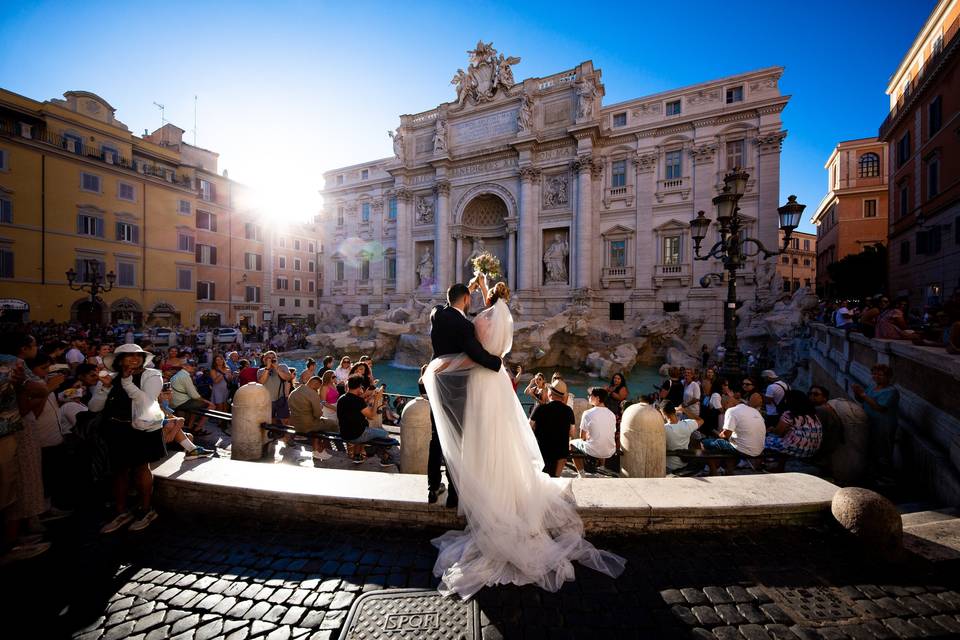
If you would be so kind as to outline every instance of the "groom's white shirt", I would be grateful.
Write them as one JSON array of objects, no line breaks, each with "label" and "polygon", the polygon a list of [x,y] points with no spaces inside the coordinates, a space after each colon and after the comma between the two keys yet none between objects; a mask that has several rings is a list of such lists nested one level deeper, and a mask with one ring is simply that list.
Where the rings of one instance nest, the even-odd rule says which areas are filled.
[{"label": "groom's white shirt", "polygon": [[467,319],[467,317],[464,311],[457,307],[452,307],[456,310],[466,319]]}]

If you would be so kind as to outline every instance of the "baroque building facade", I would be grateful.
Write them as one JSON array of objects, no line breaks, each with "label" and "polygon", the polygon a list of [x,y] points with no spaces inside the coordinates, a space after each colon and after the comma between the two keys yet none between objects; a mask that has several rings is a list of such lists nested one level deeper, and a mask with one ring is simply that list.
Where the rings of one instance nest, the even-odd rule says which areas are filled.
[{"label": "baroque building facade", "polygon": [[[218,170],[218,153],[184,142],[183,130],[169,123],[140,137],[130,131],[105,99],[87,91],[68,91],[62,99],[37,101],[0,88],[0,319],[7,321],[45,320],[160,325],[258,325],[277,320],[284,312],[284,297],[274,298],[274,246],[290,240],[290,287],[300,301],[289,303],[307,324],[315,322],[316,253],[320,240],[314,224],[292,226],[288,229],[263,223],[263,214],[252,206],[248,189]],[[101,277],[112,271],[116,276],[115,286],[94,303],[88,294],[69,289],[66,273],[71,267],[82,281],[95,269]],[[302,292],[293,290],[301,278]]]},{"label": "baroque building facade", "polygon": [[[395,156],[324,172],[322,227],[325,233],[321,303],[336,305],[344,314],[374,313],[411,299],[440,300],[449,284],[472,277],[471,259],[484,250],[498,256],[525,319],[545,319],[575,304],[594,316],[623,321],[654,312],[679,312],[705,319],[708,334],[721,333],[723,288],[701,288],[700,279],[709,272],[723,271],[719,263],[694,261],[688,222],[701,210],[711,213],[725,173],[734,167],[746,168],[751,178],[740,205],[752,235],[771,248],[777,244],[780,152],[784,136],[780,116],[789,99],[777,89],[782,67],[772,67],[605,106],[601,73],[589,60],[555,75],[514,82],[512,67],[521,60],[498,55],[492,44],[479,43],[470,54],[469,66],[455,75],[456,99],[425,112],[400,116],[400,126],[391,134]],[[743,299],[751,299],[759,263],[753,262],[742,271]],[[776,265],[761,266],[770,274]]]}]

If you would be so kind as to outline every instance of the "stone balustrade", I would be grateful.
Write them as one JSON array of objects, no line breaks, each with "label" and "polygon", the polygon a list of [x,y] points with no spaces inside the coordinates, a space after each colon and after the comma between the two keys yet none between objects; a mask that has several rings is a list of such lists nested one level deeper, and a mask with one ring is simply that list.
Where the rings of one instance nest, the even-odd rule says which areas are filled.
[{"label": "stone balustrade", "polygon": [[[361,524],[376,527],[428,527],[462,528],[465,523],[455,510],[427,502],[427,476],[412,474],[393,474],[333,469],[316,469],[283,464],[269,464],[222,459],[188,462],[177,452],[155,467],[155,504],[171,513],[214,515],[253,522],[268,521],[309,522],[324,528],[338,524]],[[742,476],[690,478],[558,479],[554,482],[568,483],[587,532],[620,534],[683,529],[753,529],[771,526],[810,525],[828,520],[832,498],[838,487],[824,480],[807,474],[789,473]]]},{"label": "stone balustrade", "polygon": [[937,498],[952,505],[960,505],[960,356],[947,354],[944,349],[917,346],[908,341],[869,339],[862,335],[815,323],[812,327],[810,357],[812,381],[830,389],[832,397],[852,397],[851,384],[858,383],[865,387],[871,384],[871,367],[877,364],[887,364],[893,369],[893,381],[900,392],[899,417],[899,467],[905,479],[924,486]]}]

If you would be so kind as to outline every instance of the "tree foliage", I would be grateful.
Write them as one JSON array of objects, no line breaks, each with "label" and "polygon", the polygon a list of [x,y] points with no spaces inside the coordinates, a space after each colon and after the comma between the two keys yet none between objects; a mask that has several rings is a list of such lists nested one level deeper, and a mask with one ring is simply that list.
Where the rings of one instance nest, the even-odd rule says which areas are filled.
[{"label": "tree foliage", "polygon": [[860,253],[847,255],[842,259],[827,266],[829,276],[833,283],[834,294],[839,298],[862,299],[880,293],[886,292],[887,288],[888,255],[886,247],[880,243],[864,247]]}]

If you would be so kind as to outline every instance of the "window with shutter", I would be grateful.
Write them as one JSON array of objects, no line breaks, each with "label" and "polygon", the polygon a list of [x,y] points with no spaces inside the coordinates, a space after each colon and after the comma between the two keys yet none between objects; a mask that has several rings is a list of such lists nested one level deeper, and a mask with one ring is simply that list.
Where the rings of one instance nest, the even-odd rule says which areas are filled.
[{"label": "window with shutter", "polygon": [[7,198],[0,198],[0,223],[13,224],[12,201]]},{"label": "window with shutter", "polygon": [[213,265],[217,265],[217,246],[210,246],[210,260],[209,264]]},{"label": "window with shutter", "polygon": [[0,278],[14,278],[14,254],[11,249],[3,248],[0,251]]},{"label": "window with shutter", "polygon": [[117,282],[119,286],[131,287],[135,286],[135,266],[131,263],[120,262],[117,266],[118,271],[117,274]]},{"label": "window with shutter", "polygon": [[177,288],[180,290],[188,290],[192,289],[192,272],[188,269],[178,269],[177,274]]}]

